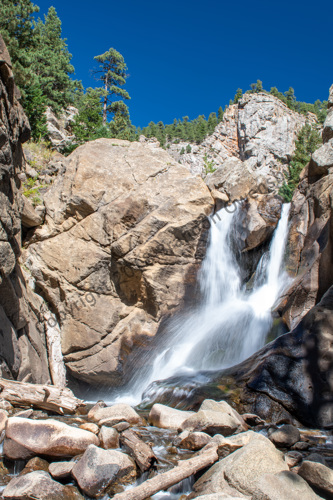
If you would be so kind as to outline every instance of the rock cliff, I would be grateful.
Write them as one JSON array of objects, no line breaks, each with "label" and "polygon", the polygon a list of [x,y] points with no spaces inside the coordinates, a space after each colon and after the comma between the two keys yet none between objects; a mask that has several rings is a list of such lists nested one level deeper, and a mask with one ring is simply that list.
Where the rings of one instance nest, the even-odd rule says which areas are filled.
[{"label": "rock cliff", "polygon": [[100,139],[81,146],[69,157],[65,173],[59,176],[44,198],[46,210],[45,224],[35,230],[25,254],[25,261],[35,283],[35,290],[42,295],[59,320],[62,334],[62,348],[67,368],[73,377],[91,384],[117,385],[125,382],[131,371],[135,355],[137,368],[146,361],[145,354],[158,330],[162,318],[176,310],[186,298],[187,289],[193,288],[198,267],[204,255],[209,224],[207,218],[214,206],[210,192],[201,178],[193,175],[184,167],[178,164],[162,149],[143,144],[117,140]]},{"label": "rock cliff", "polygon": [[48,314],[41,298],[34,294],[26,282],[24,271],[19,263],[21,248],[22,223],[26,223],[28,227],[34,217],[39,218],[32,206],[20,195],[21,180],[24,170],[24,158],[21,144],[30,138],[29,124],[19,102],[20,94],[14,83],[10,57],[0,35],[0,177],[0,343],[0,376],[35,382],[48,382],[52,380],[55,384],[64,382],[49,366],[53,365],[53,361],[48,359],[48,352],[52,352],[51,338],[48,334],[44,314]]}]

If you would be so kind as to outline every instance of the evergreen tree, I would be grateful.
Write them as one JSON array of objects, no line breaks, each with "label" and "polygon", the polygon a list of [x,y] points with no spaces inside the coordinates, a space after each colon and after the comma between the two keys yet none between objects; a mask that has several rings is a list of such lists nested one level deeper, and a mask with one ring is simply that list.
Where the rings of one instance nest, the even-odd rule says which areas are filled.
[{"label": "evergreen tree", "polygon": [[100,130],[102,126],[102,111],[101,94],[102,92],[100,88],[88,88],[85,93],[80,90],[80,97],[76,97],[76,104],[80,113],[75,118],[73,128],[73,132],[78,142],[82,143],[95,138],[96,131]]},{"label": "evergreen tree", "polygon": [[321,142],[321,138],[319,134],[316,130],[312,129],[311,125],[307,123],[301,130],[298,136],[298,140],[296,142],[296,148],[294,154],[288,167],[288,171],[285,175],[286,181],[280,189],[279,194],[284,197],[285,201],[290,202],[299,181],[300,173],[309,161],[313,152],[315,151]]},{"label": "evergreen tree", "polygon": [[223,119],[223,110],[221,106],[220,106],[218,110],[218,123],[220,123]]},{"label": "evergreen tree", "polygon": [[16,84],[22,89],[23,85],[27,85],[31,80],[30,59],[30,51],[34,44],[33,29],[33,14],[39,11],[39,7],[35,5],[29,0],[1,0],[0,19],[0,31],[8,48],[12,61]]},{"label": "evergreen tree", "polygon": [[207,126],[208,134],[212,134],[214,131],[218,123],[217,117],[215,112],[211,112],[208,118]]},{"label": "evergreen tree", "polygon": [[238,88],[236,93],[234,99],[233,103],[236,104],[237,104],[242,97],[243,94],[242,89]]},{"label": "evergreen tree", "polygon": [[110,113],[113,115],[114,123],[112,127],[116,131],[118,125],[122,128],[127,118],[127,124],[130,125],[128,109],[122,99],[130,99],[128,92],[122,87],[125,85],[127,76],[126,73],[127,68],[123,56],[112,47],[108,51],[101,55],[95,56],[95,60],[99,61],[99,69],[95,70],[94,74],[99,76],[97,78],[103,82],[104,89],[103,100],[103,123],[105,126],[107,119],[107,114]]},{"label": "evergreen tree", "polygon": [[55,112],[59,112],[70,104],[72,99],[72,95],[73,83],[69,75],[74,72],[74,67],[70,64],[71,56],[67,48],[66,40],[61,38],[61,22],[54,7],[50,7],[44,23],[39,19],[35,26],[34,34],[35,42],[35,47],[32,54],[32,62],[31,69],[37,77],[39,84],[46,99],[46,104],[52,108]]},{"label": "evergreen tree", "polygon": [[37,79],[34,79],[34,82],[29,85],[24,86],[24,92],[22,102],[23,107],[28,117],[31,129],[31,135],[34,140],[38,141],[43,138],[47,137],[48,133],[46,122],[46,117],[45,113],[46,109],[46,99],[43,94]]}]

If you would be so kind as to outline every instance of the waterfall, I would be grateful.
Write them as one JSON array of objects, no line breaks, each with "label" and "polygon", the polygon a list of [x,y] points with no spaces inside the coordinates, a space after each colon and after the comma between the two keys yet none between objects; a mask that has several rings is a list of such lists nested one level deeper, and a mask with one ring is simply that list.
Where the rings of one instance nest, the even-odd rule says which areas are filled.
[{"label": "waterfall", "polygon": [[272,325],[272,309],[291,279],[283,269],[283,260],[288,232],[289,205],[283,205],[280,220],[273,236],[269,251],[262,256],[254,276],[252,289],[248,291],[241,281],[241,269],[232,247],[232,234],[237,226],[238,215],[241,208],[239,203],[220,211],[211,221],[211,228],[207,251],[199,276],[199,281],[202,298],[201,302],[195,309],[187,310],[173,319],[169,327],[168,335],[156,356],[153,367],[135,378],[125,396],[120,396],[120,400],[134,404],[139,402],[143,391],[150,383],[177,375],[195,373],[201,370],[215,370],[222,369],[235,365],[250,356],[264,345],[268,333]]}]

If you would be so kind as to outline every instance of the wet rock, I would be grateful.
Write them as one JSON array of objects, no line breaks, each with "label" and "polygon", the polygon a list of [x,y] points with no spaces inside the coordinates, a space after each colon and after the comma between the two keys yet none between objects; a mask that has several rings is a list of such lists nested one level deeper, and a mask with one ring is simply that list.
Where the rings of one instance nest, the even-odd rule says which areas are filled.
[{"label": "wet rock", "polygon": [[190,433],[187,431],[185,431],[179,435],[179,444],[176,446],[194,451],[200,450],[207,444],[211,441],[212,437],[203,432],[194,432]]},{"label": "wet rock", "polygon": [[32,453],[58,457],[73,456],[83,453],[90,444],[99,444],[99,440],[93,433],[67,425],[67,424],[52,419],[44,420],[32,420],[16,417],[10,417],[8,421],[6,429],[6,437],[15,443],[27,449]]},{"label": "wet rock", "polygon": [[112,450],[104,450],[93,445],[90,445],[85,452],[81,459],[73,466],[72,474],[78,483],[81,490],[88,495],[95,498],[108,488],[110,484],[116,481],[125,481],[136,476],[136,470],[134,462],[126,455],[120,452]]},{"label": "wet rock", "polygon": [[116,424],[112,427],[115,429],[119,432],[121,432],[129,428],[130,426],[131,425],[127,422],[121,422],[118,424]]},{"label": "wet rock", "polygon": [[4,441],[3,452],[5,456],[9,459],[14,460],[27,460],[33,457],[35,454],[33,451],[28,449],[22,445],[21,445],[14,440],[5,437]]},{"label": "wet rock", "polygon": [[30,499],[39,500],[84,500],[77,490],[63,485],[53,480],[47,472],[43,471],[35,471],[23,476],[19,476],[11,480],[3,492],[3,498],[6,500],[26,500]]},{"label": "wet rock", "polygon": [[311,445],[310,444],[310,443],[304,441],[300,441],[296,443],[291,447],[292,450],[305,451],[309,449]]},{"label": "wet rock", "polygon": [[109,407],[93,407],[88,414],[88,418],[94,422],[98,422],[100,426],[101,425],[105,425],[112,426],[120,422],[125,421],[132,425],[137,424],[141,422],[141,418],[135,410],[130,406],[126,404],[120,403]]},{"label": "wet rock", "polygon": [[49,472],[49,464],[46,460],[42,459],[39,457],[34,457],[27,462],[24,468],[21,472],[20,475],[24,475],[35,471],[42,471]]},{"label": "wet rock", "polygon": [[100,445],[105,449],[115,448],[119,448],[119,434],[117,430],[111,427],[103,426],[101,428],[98,436],[100,440]]},{"label": "wet rock", "polygon": [[324,465],[317,462],[313,462],[305,460],[302,464],[298,472],[299,475],[304,479],[313,487],[317,488],[321,492],[326,495],[333,495],[333,471]]},{"label": "wet rock", "polygon": [[314,493],[314,492],[304,480],[295,473],[288,471],[283,471],[276,474],[267,474],[262,476],[259,480],[256,488],[251,499],[253,500],[320,500],[320,497]]},{"label": "wet rock", "polygon": [[178,430],[186,419],[193,415],[193,412],[188,412],[179,410],[160,404],[154,404],[149,414],[148,420],[151,425],[161,428],[169,429]]},{"label": "wet rock", "polygon": [[120,440],[122,447],[134,460],[138,466],[141,472],[145,472],[156,462],[156,458],[151,446],[144,442],[136,433],[129,429],[124,431],[120,436]]},{"label": "wet rock", "polygon": [[265,424],[265,422],[262,418],[257,415],[251,413],[247,413],[241,415],[246,424],[253,427],[254,426]]},{"label": "wet rock", "polygon": [[300,432],[295,426],[286,424],[282,426],[273,432],[269,435],[269,439],[278,447],[290,447],[300,440]]},{"label": "wet rock", "polygon": [[54,462],[49,465],[49,472],[54,479],[61,480],[69,478],[71,476],[71,472],[75,464],[75,462]]}]

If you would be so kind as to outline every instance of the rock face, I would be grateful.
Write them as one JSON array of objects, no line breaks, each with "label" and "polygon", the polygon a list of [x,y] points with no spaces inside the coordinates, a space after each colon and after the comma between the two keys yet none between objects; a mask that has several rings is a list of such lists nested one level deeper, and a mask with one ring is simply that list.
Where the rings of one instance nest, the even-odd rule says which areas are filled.
[{"label": "rock face", "polygon": [[121,384],[130,376],[134,353],[138,369],[143,361],[143,355],[158,330],[161,318],[175,311],[184,300],[188,286],[194,283],[198,267],[203,257],[209,223],[205,218],[213,209],[213,200],[203,181],[178,164],[163,150],[138,143],[116,140],[100,139],[81,146],[69,157],[66,172],[57,179],[44,198],[46,209],[46,223],[36,230],[26,253],[26,264],[32,273],[36,287],[55,312],[61,326],[61,342],[67,368],[73,377],[92,384]]},{"label": "rock face", "polygon": [[47,350],[48,336],[47,327],[44,317],[48,311],[41,298],[33,294],[19,265],[18,261],[21,251],[21,214],[23,214],[22,223],[29,227],[40,222],[38,215],[31,206],[27,206],[23,201],[20,191],[21,178],[24,173],[24,158],[21,144],[30,138],[30,130],[28,121],[19,102],[20,94],[14,83],[10,57],[0,35],[0,184],[0,376],[39,383],[47,383],[52,380],[55,384],[62,384],[64,380],[49,372]]},{"label": "rock face", "polygon": [[54,113],[51,108],[47,108],[46,113],[46,124],[50,141],[53,146],[60,149],[72,142],[74,137],[71,133],[71,126],[75,118],[78,113],[78,109],[70,105],[59,118]]},{"label": "rock face", "polygon": [[233,104],[228,107],[224,114],[222,122],[217,125],[213,134],[205,139],[200,146],[191,146],[193,152],[180,155],[181,148],[186,149],[187,143],[180,143],[176,145],[170,145],[169,153],[195,173],[204,174],[206,162],[213,162],[213,168],[217,169],[223,165],[225,161],[235,157],[245,163],[250,170],[259,174],[267,181],[272,181],[275,185],[277,179],[281,185],[283,178],[283,169],[293,153],[298,133],[306,121],[316,123],[316,117],[311,114],[307,116],[301,115],[291,110],[279,99],[269,94],[262,93],[245,94],[238,104]]}]

